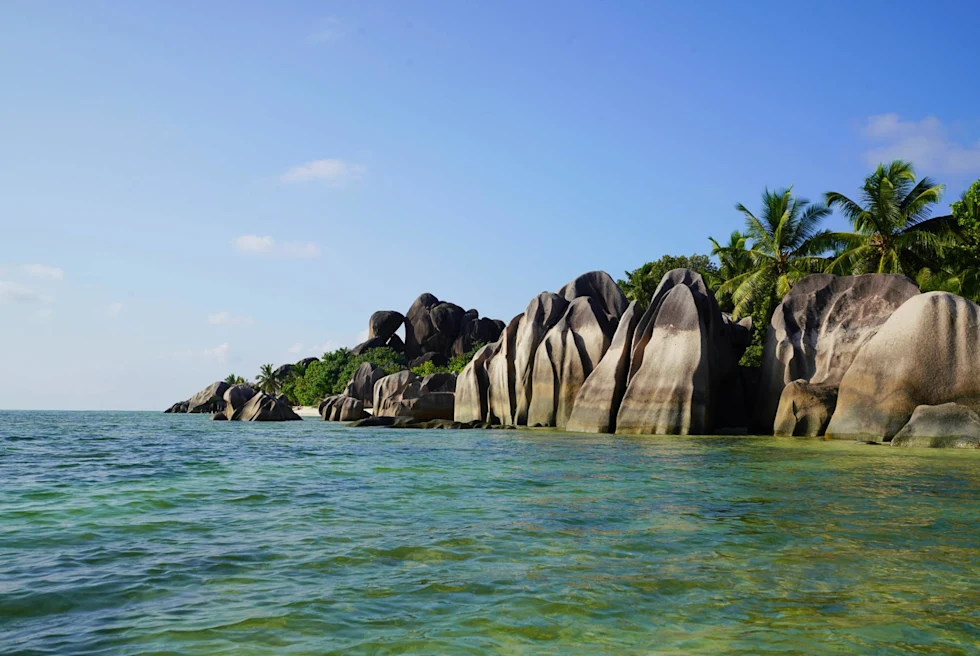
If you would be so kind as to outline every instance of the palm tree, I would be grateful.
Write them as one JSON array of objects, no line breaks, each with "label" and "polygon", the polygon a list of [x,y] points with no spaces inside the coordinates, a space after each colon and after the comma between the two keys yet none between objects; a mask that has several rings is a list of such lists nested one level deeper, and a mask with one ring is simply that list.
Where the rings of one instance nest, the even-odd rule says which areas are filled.
[{"label": "palm tree", "polygon": [[828,192],[825,197],[827,205],[840,211],[849,220],[854,231],[850,233],[833,233],[830,238],[839,248],[827,271],[838,274],[861,273],[900,273],[915,278],[925,268],[932,268],[939,260],[942,250],[951,244],[952,217],[929,218],[932,208],[941,198],[943,187],[927,177],[916,182],[912,164],[897,159],[888,165],[882,164],[865,181],[860,198],[863,205],[837,192]]},{"label": "palm tree", "polygon": [[[827,231],[818,231],[819,223],[831,212],[828,208],[794,196],[791,188],[775,191],[765,190],[762,196],[763,203],[761,216],[757,217],[742,204],[736,205],[736,209],[744,215],[747,228],[744,238],[751,241],[751,246],[745,252],[745,256],[733,252],[732,257],[747,258],[748,269],[728,279],[719,289],[724,294],[732,294],[733,314],[738,317],[760,307],[768,312],[777,300],[789,292],[794,284],[807,275],[823,268],[827,260],[819,255],[827,250]],[[734,259],[732,265],[742,260]]]},{"label": "palm tree", "polygon": [[245,379],[232,373],[227,376],[223,381],[230,385],[243,384],[245,383]]},{"label": "palm tree", "polygon": [[747,272],[751,266],[748,247],[748,237],[738,231],[733,231],[729,237],[728,243],[723,246],[712,237],[708,237],[712,247],[711,255],[718,258],[720,266],[717,272],[708,273],[709,285],[714,289],[718,290],[716,297],[719,304],[724,311],[732,311],[733,305],[730,293],[722,292],[720,288],[729,280]]},{"label": "palm tree", "polygon": [[260,372],[256,379],[257,384],[261,390],[269,394],[276,394],[278,389],[279,383],[275,375],[272,364],[265,364],[260,367]]}]

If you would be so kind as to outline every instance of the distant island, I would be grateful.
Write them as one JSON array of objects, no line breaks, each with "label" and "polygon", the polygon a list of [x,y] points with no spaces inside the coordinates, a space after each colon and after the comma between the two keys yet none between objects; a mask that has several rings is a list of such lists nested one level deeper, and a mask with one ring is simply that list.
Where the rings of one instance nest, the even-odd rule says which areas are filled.
[{"label": "distant island", "polygon": [[[275,368],[265,364],[254,384],[232,374],[166,411],[212,414],[214,419],[271,421],[300,419],[293,406],[314,406],[322,419],[363,425],[420,428],[554,427],[569,431],[642,435],[761,434],[855,440],[899,446],[980,448],[980,179],[954,204],[951,216],[929,217],[943,187],[926,178],[917,180],[909,163],[897,161],[881,166],[865,181],[861,203],[830,191],[823,206],[795,197],[790,190],[766,191],[758,217],[740,204],[747,231],[733,233],[725,246],[712,239],[712,256],[665,257],[630,272],[618,282],[601,270],[582,274],[555,292],[542,292],[506,324],[423,293],[404,314],[391,310],[375,312],[368,321],[369,337],[363,344]],[[819,224],[833,208],[841,210],[853,224],[852,233],[820,231]],[[395,333],[404,326],[404,341]]]}]

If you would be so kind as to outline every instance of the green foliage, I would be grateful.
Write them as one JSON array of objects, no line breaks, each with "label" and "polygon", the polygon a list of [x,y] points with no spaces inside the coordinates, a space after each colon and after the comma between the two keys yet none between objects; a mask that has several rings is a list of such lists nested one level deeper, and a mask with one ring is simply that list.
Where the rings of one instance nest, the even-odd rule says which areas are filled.
[{"label": "green foliage", "polygon": [[340,373],[329,394],[341,394],[356,372],[359,366],[364,363],[370,363],[384,370],[386,375],[392,374],[407,369],[407,363],[405,357],[387,346],[371,349],[360,355],[352,357]]},{"label": "green foliage", "polygon": [[417,376],[422,377],[436,373],[453,373],[458,375],[474,357],[477,352],[484,346],[484,342],[476,342],[469,351],[451,358],[446,366],[436,366],[432,361],[428,361],[411,369]]},{"label": "green foliage", "polygon": [[243,384],[246,383],[245,379],[241,376],[236,375],[232,373],[227,376],[223,381],[230,385]]},{"label": "green foliage", "polygon": [[260,367],[260,372],[256,379],[257,384],[260,390],[269,394],[278,394],[281,383],[274,374],[273,364],[265,364]]},{"label": "green foliage", "polygon": [[748,245],[748,236],[738,231],[733,231],[729,238],[729,242],[724,246],[720,244],[713,238],[709,237],[712,247],[711,255],[719,258],[720,266],[716,272],[709,276],[709,284],[715,291],[716,299],[722,311],[729,312],[734,311],[734,303],[731,292],[722,290],[724,283],[749,271],[752,266],[752,262]]},{"label": "green foliage", "polygon": [[718,271],[717,265],[706,255],[695,254],[690,256],[675,256],[665,255],[658,260],[647,263],[635,270],[625,272],[626,279],[616,281],[619,286],[630,301],[638,301],[642,307],[647,307],[657,287],[666,273],[673,269],[682,268],[691,269],[700,273],[708,280]]},{"label": "green foliage", "polygon": [[951,204],[952,214],[959,226],[966,234],[967,239],[975,245],[980,244],[980,180],[976,180],[963,194],[960,200]]},{"label": "green foliage", "polygon": [[730,294],[734,317],[745,316],[763,307],[770,314],[777,301],[787,294],[795,283],[811,273],[822,270],[826,260],[820,256],[826,249],[826,232],[818,231],[819,224],[830,212],[828,208],[793,196],[791,188],[776,191],[764,190],[762,210],[758,218],[742,204],[735,205],[745,218],[747,231],[744,237],[752,243],[746,254],[748,261],[747,270],[728,279],[718,289],[723,295]]},{"label": "green foliage", "polygon": [[[763,344],[759,343],[754,343],[748,347],[739,362],[739,365],[747,367],[757,367],[761,366],[763,349]],[[753,335],[753,339],[755,340],[755,335]]]},{"label": "green foliage", "polygon": [[953,244],[953,221],[948,217],[930,218],[934,206],[941,198],[943,186],[926,177],[916,182],[914,170],[910,163],[896,160],[887,165],[881,164],[865,181],[858,203],[837,192],[828,192],[825,197],[828,205],[842,213],[852,224],[853,233],[835,233],[829,237],[838,249],[836,256],[827,268],[828,272],[846,275],[864,273],[899,273],[915,278],[923,268],[941,270],[944,251]]}]

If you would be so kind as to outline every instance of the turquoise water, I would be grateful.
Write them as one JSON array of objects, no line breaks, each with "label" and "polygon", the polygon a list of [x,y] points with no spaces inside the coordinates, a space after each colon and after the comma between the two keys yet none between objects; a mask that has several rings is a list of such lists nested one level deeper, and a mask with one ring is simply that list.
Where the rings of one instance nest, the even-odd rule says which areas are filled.
[{"label": "turquoise water", "polygon": [[466,653],[551,654],[646,653],[977,653],[980,636],[980,452],[956,452],[766,438],[624,438],[537,431],[395,431],[356,429],[311,420],[273,424],[210,422],[207,417],[153,413],[0,413],[0,654],[322,654]]}]

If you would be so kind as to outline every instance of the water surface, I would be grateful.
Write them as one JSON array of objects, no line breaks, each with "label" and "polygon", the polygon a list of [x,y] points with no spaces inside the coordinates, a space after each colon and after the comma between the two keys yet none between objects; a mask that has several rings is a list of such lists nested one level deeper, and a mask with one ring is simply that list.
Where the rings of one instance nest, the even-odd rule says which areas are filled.
[{"label": "water surface", "polygon": [[685,653],[977,653],[980,631],[980,453],[767,438],[631,438],[564,434],[550,431],[403,431],[355,429],[313,420],[277,424],[212,422],[196,414],[0,412],[0,653],[69,654],[285,654],[506,653],[510,654]]}]

